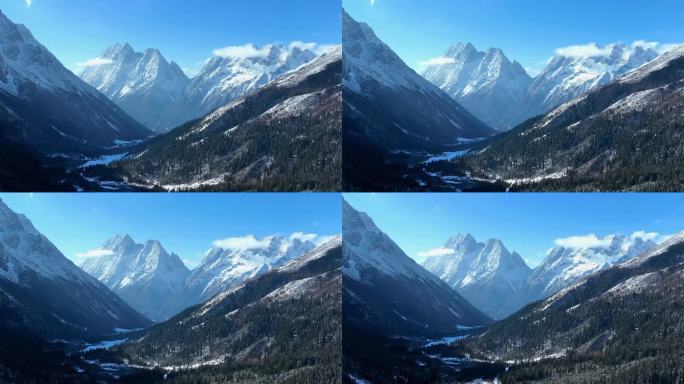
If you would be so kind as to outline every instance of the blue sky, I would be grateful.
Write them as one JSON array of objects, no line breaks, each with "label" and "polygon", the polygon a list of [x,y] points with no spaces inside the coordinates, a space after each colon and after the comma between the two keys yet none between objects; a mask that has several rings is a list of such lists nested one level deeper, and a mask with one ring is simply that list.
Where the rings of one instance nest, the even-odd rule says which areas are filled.
[{"label": "blue sky", "polygon": [[200,261],[205,251],[209,249],[214,241],[253,235],[259,238],[273,234],[287,235],[298,232],[328,236],[341,233],[341,202],[338,194],[279,194],[245,193],[138,194],[134,193],[126,194],[11,194],[1,193],[0,198],[15,212],[24,214],[33,222],[34,226],[50,240],[68,257],[77,262],[82,259],[77,255],[99,247],[108,237],[125,232],[139,243],[149,239],[159,240],[167,251],[177,253],[190,268]]},{"label": "blue sky", "polygon": [[354,207],[369,214],[380,228],[388,234],[409,256],[419,261],[425,259],[418,254],[440,248],[449,237],[461,233],[470,233],[479,241],[495,238],[501,239],[510,251],[516,250],[532,266],[536,266],[558,239],[566,243],[572,241],[590,241],[595,234],[598,239],[611,234],[631,235],[639,231],[649,232],[657,241],[666,236],[684,230],[684,194],[437,194],[421,193],[417,194],[345,194],[345,199]]},{"label": "blue sky", "polygon": [[251,43],[261,45],[275,42],[286,43],[293,41],[314,42],[322,44],[339,44],[341,37],[340,0],[315,1],[311,0],[254,0],[244,1],[210,0],[197,1],[177,0],[107,0],[103,1],[77,0],[3,0],[2,10],[12,21],[25,24],[39,41],[49,49],[67,67],[74,71],[78,70],[77,64],[96,57],[107,47],[116,42],[128,42],[138,51],[148,48],[158,48],[167,59],[177,61],[181,67],[196,70],[214,49]]},{"label": "blue sky", "polygon": [[492,47],[502,48],[510,60],[516,59],[533,72],[539,71],[558,48],[595,42],[600,45],[616,42],[629,43],[640,40],[663,43],[684,43],[684,2],[677,0],[644,1],[640,0],[575,0],[571,1],[507,0],[343,0],[344,8],[357,20],[367,22],[386,43],[391,47],[412,67],[419,68],[419,63],[442,55],[449,45],[462,41],[470,41],[480,50]]}]

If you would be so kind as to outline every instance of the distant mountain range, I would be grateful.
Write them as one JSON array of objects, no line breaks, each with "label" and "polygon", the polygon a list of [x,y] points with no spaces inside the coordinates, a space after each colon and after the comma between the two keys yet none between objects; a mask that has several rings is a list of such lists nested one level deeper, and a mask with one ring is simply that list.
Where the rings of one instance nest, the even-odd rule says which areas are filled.
[{"label": "distant mountain range", "polygon": [[429,257],[421,265],[440,278],[460,293],[479,309],[495,319],[505,318],[531,302],[547,298],[554,293],[572,285],[583,278],[641,254],[655,247],[656,243],[638,236],[610,235],[604,238],[607,245],[602,245],[587,247],[568,247],[556,246],[549,250],[541,264],[531,270],[519,254],[508,251],[500,240],[492,239],[480,244],[469,234],[455,236],[447,240],[442,249],[450,252],[441,255]]},{"label": "distant mountain range", "polygon": [[111,238],[93,252],[98,254],[82,261],[81,268],[111,289],[137,310],[156,321],[164,321],[188,307],[207,301],[217,294],[237,286],[247,280],[254,278],[285,264],[317,247],[313,241],[300,238],[295,234],[289,237],[279,236],[271,236],[261,239],[254,239],[256,245],[225,248],[216,247],[209,250],[197,268],[190,271],[176,254],[167,252],[158,241],[148,241],[143,244],[137,244],[127,235],[118,235]]},{"label": "distant mountain range", "polygon": [[105,94],[127,112],[149,128],[158,132],[165,132],[206,115],[212,111],[261,87],[285,73],[313,60],[317,55],[311,51],[293,44],[288,46],[272,45],[260,48],[267,53],[254,57],[239,58],[215,56],[208,60],[203,69],[190,80],[176,63],[167,61],[157,49],[148,49],[141,53],[135,52],[129,44],[116,44],[106,49],[98,58],[105,60],[102,64],[85,68],[80,75],[85,81]]},{"label": "distant mountain range", "polygon": [[471,43],[460,43],[449,48],[439,64],[430,65],[421,73],[424,77],[440,87],[466,107],[471,112],[488,124],[501,130],[507,130],[530,118],[544,113],[591,90],[595,89],[655,59],[660,54],[652,48],[636,43],[631,45],[619,44],[611,44],[601,47],[595,47],[600,54],[584,56],[573,56],[561,53],[549,60],[546,66],[538,76],[531,78],[519,63],[510,61],[500,49],[492,48],[479,53]]}]

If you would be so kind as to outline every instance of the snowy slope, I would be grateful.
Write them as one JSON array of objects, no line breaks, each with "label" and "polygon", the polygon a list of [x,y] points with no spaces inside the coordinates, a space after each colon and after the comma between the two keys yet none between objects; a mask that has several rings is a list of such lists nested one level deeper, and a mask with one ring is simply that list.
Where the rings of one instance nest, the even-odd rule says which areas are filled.
[{"label": "snowy slope", "polygon": [[570,286],[584,277],[605,269],[643,253],[657,246],[653,241],[634,236],[610,235],[606,237],[609,245],[584,248],[554,247],[548,251],[546,257],[530,276],[528,284],[532,301],[544,298],[564,288]]},{"label": "snowy slope", "polygon": [[4,315],[0,322],[3,326],[16,327],[45,336],[53,337],[76,338],[89,335],[111,333],[116,328],[132,329],[146,326],[149,322],[98,281],[80,269],[65,257],[46,237],[36,230],[25,216],[16,214],[0,200],[0,306]]},{"label": "snowy slope", "polygon": [[13,23],[0,12],[0,120],[5,128],[3,132],[4,139],[43,153],[80,151],[113,145],[114,140],[133,140],[147,137],[149,132],[99,92],[70,72],[43,46],[36,40],[25,26]]},{"label": "snowy slope", "polygon": [[200,264],[187,279],[187,288],[190,304],[194,304],[205,301],[220,292],[238,285],[243,282],[283,265],[315,248],[315,244],[311,240],[302,239],[295,235],[285,236],[269,236],[260,239],[249,237],[251,241],[247,242],[243,245],[236,245],[224,248],[218,247],[209,250]]},{"label": "snowy slope", "polygon": [[362,327],[367,332],[375,330],[385,335],[417,336],[453,334],[459,332],[459,326],[477,326],[485,324],[490,321],[488,317],[479,311],[448,285],[413,261],[384,233],[377,227],[369,216],[356,210],[347,203],[343,201],[343,305],[344,321]]},{"label": "snowy slope", "polygon": [[594,55],[573,57],[574,56],[559,55],[552,58],[541,73],[534,80],[529,88],[527,97],[521,101],[520,108],[524,108],[525,114],[520,120],[544,113],[587,92],[612,81],[624,74],[636,69],[658,57],[658,53],[652,49],[638,45],[610,44],[597,49],[599,53]]},{"label": "snowy slope", "polygon": [[525,95],[532,79],[518,62],[511,62],[500,49],[491,48],[484,52],[480,52],[470,43],[459,43],[449,48],[442,58],[442,62],[427,66],[421,75],[458,101],[467,109],[484,122],[499,129],[506,129],[512,127],[513,122],[507,119],[508,109]]},{"label": "snowy slope", "polygon": [[288,72],[298,68],[316,58],[316,54],[307,49],[303,49],[295,44],[288,45],[269,45],[256,49],[267,54],[254,57],[226,57],[214,56],[205,65],[200,72],[192,79],[183,92],[182,96],[166,111],[162,117],[163,124],[170,129],[203,116],[216,109],[250,93],[262,87],[277,78]]},{"label": "snowy slope", "polygon": [[177,64],[166,60],[157,49],[147,49],[142,52],[135,52],[130,45],[117,43],[105,50],[99,58],[103,60],[104,64],[87,67],[80,73],[80,77],[88,83],[103,93],[133,117],[149,128],[158,131],[162,131],[170,128],[164,126],[160,120],[160,116],[183,95],[186,87],[190,81]]},{"label": "snowy slope", "polygon": [[442,248],[446,250],[452,250],[448,254],[430,257],[421,264],[429,271],[439,277],[460,293],[475,306],[493,318],[500,319],[519,309],[528,302],[526,295],[526,284],[531,271],[520,255],[508,251],[500,240],[491,239],[484,243],[477,242],[470,234],[451,237]]},{"label": "snowy slope", "polygon": [[87,258],[81,265],[82,269],[106,285],[125,300],[131,306],[152,320],[163,320],[173,315],[182,309],[182,296],[185,288],[185,282],[190,272],[177,255],[168,253],[158,241],[148,241],[142,244],[137,244],[127,235],[119,235],[107,240],[100,248],[94,251],[100,255]]},{"label": "snowy slope", "polygon": [[390,150],[425,148],[434,145],[454,144],[461,138],[479,138],[492,134],[493,130],[473,116],[443,91],[419,75],[409,67],[384,43],[379,39],[368,25],[356,21],[343,10],[343,81],[344,103],[343,117],[347,120],[345,135]]}]

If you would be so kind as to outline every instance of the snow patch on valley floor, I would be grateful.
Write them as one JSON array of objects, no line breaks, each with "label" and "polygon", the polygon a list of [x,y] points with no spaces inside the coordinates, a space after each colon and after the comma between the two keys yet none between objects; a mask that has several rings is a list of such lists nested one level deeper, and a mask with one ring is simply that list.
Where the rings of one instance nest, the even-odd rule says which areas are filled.
[{"label": "snow patch on valley floor", "polygon": [[93,344],[89,344],[80,352],[85,352],[102,349],[109,349],[113,347],[121,344],[127,341],[128,340],[126,337],[125,339],[113,340],[109,340],[103,341],[99,343]]},{"label": "snow patch on valley floor", "polygon": [[123,154],[103,155],[98,158],[89,160],[79,167],[82,168],[86,168],[99,165],[108,165],[115,162],[119,161],[126,157],[129,153],[121,153]]},{"label": "snow patch on valley floor", "polygon": [[356,384],[372,384],[371,382],[361,378],[355,375],[350,373],[349,375],[348,373],[349,380],[350,378],[352,382]]},{"label": "snow patch on valley floor", "polygon": [[429,164],[434,162],[443,161],[450,161],[456,158],[459,158],[464,156],[471,152],[471,149],[467,149],[465,150],[449,152],[445,152],[439,155],[434,156],[425,161],[424,164]]}]

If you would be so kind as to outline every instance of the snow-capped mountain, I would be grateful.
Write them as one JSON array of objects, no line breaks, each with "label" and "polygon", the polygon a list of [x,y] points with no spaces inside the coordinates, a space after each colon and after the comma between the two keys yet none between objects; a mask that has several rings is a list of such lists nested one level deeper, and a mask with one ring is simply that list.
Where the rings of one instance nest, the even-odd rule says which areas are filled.
[{"label": "snow-capped mountain", "polygon": [[139,147],[138,152],[117,163],[114,172],[120,173],[120,181],[154,189],[179,190],[215,189],[222,190],[265,190],[292,191],[311,190],[328,191],[341,189],[341,78],[342,52],[339,46],[292,71],[284,74],[279,78],[239,99],[222,106],[202,118],[149,141]]},{"label": "snow-capped mountain", "polygon": [[3,315],[0,321],[3,327],[15,328],[45,337],[60,338],[73,338],[112,333],[117,328],[133,329],[147,326],[150,322],[132,308],[98,281],[80,269],[65,257],[48,239],[37,230],[26,216],[15,213],[0,200],[0,305]]},{"label": "snow-capped mountain", "polygon": [[269,236],[259,239],[249,235],[242,241],[236,241],[221,247],[216,247],[208,251],[199,266],[193,270],[187,281],[187,288],[190,304],[204,302],[220,292],[236,286],[245,281],[274,269],[314,249],[316,245],[313,241],[293,234],[287,237],[283,236]]},{"label": "snow-capped mountain", "polygon": [[429,257],[423,262],[422,266],[440,278],[461,294],[476,307],[491,317],[497,319],[503,318],[524,306],[528,301],[526,296],[527,280],[532,272],[519,254],[509,252],[500,240],[492,239],[480,244],[469,234],[460,234],[447,240],[442,250],[451,251],[442,255]]},{"label": "snow-capped mountain", "polygon": [[43,46],[36,40],[25,26],[13,23],[0,12],[0,91],[0,121],[3,127],[3,139],[43,155],[55,152],[66,153],[79,153],[113,145],[114,140],[132,140],[146,138],[151,133],[96,90],[68,70]]},{"label": "snow-capped mountain", "polygon": [[658,57],[658,52],[653,49],[636,44],[629,45],[621,44],[610,44],[602,47],[597,47],[597,53],[593,55],[572,56],[565,54],[560,54],[552,58],[530,86],[526,98],[521,101],[520,109],[525,111],[525,115],[520,117],[519,122],[527,118],[545,113],[558,106],[602,85],[609,83],[624,74],[640,67]]},{"label": "snow-capped mountain", "polygon": [[489,318],[474,307],[458,293],[434,275],[423,268],[410,258],[384,233],[377,227],[369,216],[356,210],[347,203],[343,201],[343,312],[344,322],[368,332],[376,331],[385,336],[429,336],[458,334],[465,327],[481,326],[490,322]]},{"label": "snow-capped mountain", "polygon": [[163,114],[183,96],[186,87],[190,81],[178,65],[174,62],[168,62],[157,49],[147,49],[142,52],[135,52],[130,45],[117,43],[105,50],[99,58],[103,60],[103,64],[86,67],[79,75],[82,79],[103,93],[129,114],[150,129],[157,131],[163,131],[174,127],[164,126],[160,118]]},{"label": "snow-capped mountain", "polygon": [[541,264],[535,268],[529,279],[528,284],[531,297],[530,301],[545,298],[564,288],[570,286],[584,277],[625,261],[656,247],[656,242],[636,236],[610,235],[605,238],[606,244],[593,247],[566,247],[558,246],[550,249]]},{"label": "snow-capped mountain", "polygon": [[95,250],[96,256],[91,256],[83,261],[81,268],[107,286],[134,308],[149,318],[156,321],[165,320],[183,309],[182,295],[184,294],[186,280],[190,272],[177,255],[173,253],[169,254],[158,241],[151,240],[137,245],[129,235],[119,235],[109,239],[99,248]]},{"label": "snow-capped mountain", "polygon": [[343,76],[345,139],[370,143],[386,150],[414,150],[455,143],[464,138],[471,139],[489,136],[493,130],[473,116],[457,102],[436,86],[419,75],[409,67],[384,43],[379,39],[368,25],[356,21],[343,10]]},{"label": "snow-capped mountain", "polygon": [[528,88],[533,80],[516,60],[512,62],[506,57],[501,49],[491,48],[484,52],[479,51],[470,43],[459,43],[449,48],[441,58],[440,62],[427,66],[421,75],[446,92],[482,121],[491,126],[503,130],[513,127],[507,117],[510,108],[526,95]]},{"label": "snow-capped mountain", "polygon": [[162,118],[164,125],[170,129],[206,115],[212,111],[246,95],[264,86],[273,80],[290,71],[294,70],[316,58],[316,54],[310,50],[294,44],[286,45],[270,45],[254,48],[261,54],[251,57],[227,57],[215,56],[210,59],[186,87],[181,98],[167,110]]}]

